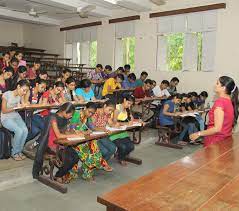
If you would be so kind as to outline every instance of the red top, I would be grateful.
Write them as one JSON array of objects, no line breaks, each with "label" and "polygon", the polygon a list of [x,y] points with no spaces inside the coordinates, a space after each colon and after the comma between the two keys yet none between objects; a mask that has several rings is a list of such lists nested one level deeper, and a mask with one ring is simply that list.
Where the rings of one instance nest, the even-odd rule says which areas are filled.
[{"label": "red top", "polygon": [[133,94],[135,98],[141,98],[150,97],[150,96],[149,92],[143,90],[143,87],[137,87],[134,91],[134,93]]},{"label": "red top", "polygon": [[95,126],[96,127],[102,128],[106,127],[106,126],[108,122],[109,117],[110,119],[110,115],[107,115],[103,113],[102,114],[98,111],[96,111],[92,118],[93,119],[93,123]]},{"label": "red top", "polygon": [[31,68],[30,67],[27,71],[27,78],[31,79],[35,79],[37,76],[36,71]]},{"label": "red top", "polygon": [[224,112],[224,118],[222,127],[221,131],[213,135],[205,137],[204,144],[204,146],[207,146],[223,140],[231,136],[232,135],[232,131],[234,118],[234,109],[232,103],[230,99],[224,98],[221,97],[216,100],[212,108],[210,109],[209,114],[209,119],[208,128],[210,128],[214,127],[214,112],[216,108],[221,108]]},{"label": "red top", "polygon": [[6,68],[7,66],[6,62],[2,60],[4,59],[2,58],[0,58],[0,69],[2,69],[2,70]]},{"label": "red top", "polygon": [[[52,127],[52,126],[51,126],[49,131],[48,146],[50,148],[54,150],[55,150],[57,146],[54,142],[55,139],[56,141],[56,136],[54,131]],[[51,123],[51,125],[52,125],[53,122],[56,122],[56,119],[53,119]]]}]

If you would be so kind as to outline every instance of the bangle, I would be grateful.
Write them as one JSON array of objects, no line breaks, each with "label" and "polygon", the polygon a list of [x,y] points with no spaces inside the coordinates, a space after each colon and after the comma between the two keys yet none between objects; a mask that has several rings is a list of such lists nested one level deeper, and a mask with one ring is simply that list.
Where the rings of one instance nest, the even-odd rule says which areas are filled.
[{"label": "bangle", "polygon": [[199,130],[198,135],[200,138],[201,136],[201,132]]}]

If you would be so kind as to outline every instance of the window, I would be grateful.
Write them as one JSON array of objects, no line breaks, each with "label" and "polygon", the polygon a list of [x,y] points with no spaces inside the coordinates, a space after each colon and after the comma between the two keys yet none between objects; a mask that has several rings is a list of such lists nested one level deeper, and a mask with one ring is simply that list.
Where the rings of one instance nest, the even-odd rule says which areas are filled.
[{"label": "window", "polygon": [[90,59],[89,63],[91,67],[96,67],[97,63],[97,41],[94,41],[90,43]]},{"label": "window", "polygon": [[214,68],[214,61],[216,49],[216,33],[217,15],[216,11],[206,11],[208,12],[195,13],[184,15],[177,16],[163,17],[158,20],[158,27],[157,62],[157,70],[168,71],[212,71]]},{"label": "window", "polygon": [[128,37],[119,39],[121,38],[116,39],[115,56],[115,68],[117,68],[126,64],[130,64],[132,70],[134,70],[135,64],[135,37]]}]

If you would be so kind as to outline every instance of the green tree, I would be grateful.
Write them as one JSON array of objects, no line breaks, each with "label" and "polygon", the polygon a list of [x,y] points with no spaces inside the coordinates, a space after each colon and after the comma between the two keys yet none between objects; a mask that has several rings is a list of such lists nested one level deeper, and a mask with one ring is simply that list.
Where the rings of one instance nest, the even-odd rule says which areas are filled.
[{"label": "green tree", "polygon": [[135,68],[135,37],[127,37],[122,39],[123,43],[123,64],[130,64],[132,70],[136,69]]},{"label": "green tree", "polygon": [[90,43],[90,65],[91,67],[95,67],[97,64],[97,41],[94,41]]}]

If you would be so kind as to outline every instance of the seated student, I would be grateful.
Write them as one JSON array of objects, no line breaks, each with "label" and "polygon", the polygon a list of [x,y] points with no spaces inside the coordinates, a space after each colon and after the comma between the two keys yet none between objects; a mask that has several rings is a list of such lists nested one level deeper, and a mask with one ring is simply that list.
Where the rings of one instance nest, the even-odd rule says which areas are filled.
[{"label": "seated student", "polygon": [[16,86],[18,85],[16,85],[18,81],[26,79],[27,68],[24,66],[19,66],[18,69],[18,71],[16,72],[11,80],[8,80],[8,84],[7,87],[11,90],[17,89],[16,88]]},{"label": "seated student", "polygon": [[26,80],[20,80],[17,84],[16,89],[12,91],[8,91],[3,94],[2,99],[1,121],[2,125],[7,129],[15,133],[12,142],[12,150],[11,154],[13,159],[17,161],[20,161],[25,159],[26,158],[22,153],[23,148],[28,134],[28,130],[25,123],[21,117],[13,108],[21,105],[21,101],[27,93],[29,89],[30,83]]},{"label": "seated student", "polygon": [[95,69],[91,71],[88,73],[87,74],[87,78],[90,79],[93,85],[92,84],[92,88],[96,97],[99,99],[101,98],[102,86],[102,82],[103,84],[104,79],[102,75],[103,70],[103,66],[101,64],[97,64]]},{"label": "seated student", "polygon": [[27,70],[27,78],[31,80],[33,80],[37,78],[37,75],[39,70],[41,66],[40,61],[38,60],[36,60],[33,65],[32,67]]},{"label": "seated student", "polygon": [[[35,85],[32,89],[31,87],[29,91],[26,95],[25,98],[25,102],[29,102],[31,104],[42,104],[42,96],[46,89],[47,85],[47,81],[39,79],[40,80],[37,80]],[[35,113],[32,118],[31,131],[30,130],[28,136],[27,140],[30,140],[34,138],[44,129],[45,125],[44,119],[39,115],[36,113]]]},{"label": "seated student", "polygon": [[163,80],[160,85],[159,85],[154,88],[153,89],[154,96],[162,98],[167,98],[171,95],[170,94],[167,89],[169,85],[169,82],[167,80]]},{"label": "seated student", "polygon": [[65,82],[67,79],[68,78],[71,76],[71,70],[69,69],[64,69],[61,74],[61,77],[57,78],[57,81],[60,81],[64,83],[65,85]]},{"label": "seated student", "polygon": [[133,94],[135,98],[141,98],[150,97],[150,92],[152,84],[152,80],[148,79],[147,78],[144,82],[143,86],[138,87],[134,90]]},{"label": "seated student", "polygon": [[141,73],[139,80],[138,78],[135,83],[136,83],[136,87],[140,87],[143,86],[144,82],[148,76],[148,73],[144,71]]},{"label": "seated student", "polygon": [[5,54],[4,52],[1,59],[0,57],[0,69],[4,70],[5,68],[9,66],[10,59],[10,55],[9,52],[5,52]]},{"label": "seated student", "polygon": [[66,101],[78,101],[78,99],[75,92],[76,83],[74,78],[73,77],[69,77],[66,81],[65,84],[66,86],[64,92],[64,97]]},{"label": "seated student", "polygon": [[107,79],[104,84],[103,86],[102,95],[104,98],[108,98],[112,100],[114,100],[114,95],[113,91],[116,89],[120,89],[121,87],[121,83],[123,82],[124,78],[125,77],[121,74],[117,74],[116,77]]},{"label": "seated student", "polygon": [[[159,116],[159,120],[160,126],[162,126],[170,128],[172,130],[176,129],[175,128],[175,124],[173,116],[174,117],[175,117],[181,114],[181,112],[175,112],[175,106],[180,103],[182,99],[182,95],[178,94],[177,94],[170,96],[167,101],[166,100],[161,108]],[[169,142],[168,138],[169,138],[167,134],[166,133],[162,133],[160,139],[164,139],[167,142]],[[161,142],[161,140],[158,141]]]},{"label": "seated student", "polygon": [[118,67],[116,71],[114,71],[118,74],[124,74],[124,70],[125,71],[123,67]]},{"label": "seated student", "polygon": [[88,79],[83,79],[80,83],[80,88],[77,88],[76,91],[76,95],[79,101],[82,102],[88,102],[92,100],[96,100],[96,98],[95,98],[93,90],[91,88],[91,81]]},{"label": "seated student", "polygon": [[[82,164],[81,168],[83,173],[82,176],[83,179],[91,180],[95,178],[93,178],[94,169],[102,169],[106,171],[112,171],[112,169],[108,164],[103,158],[98,146],[96,140],[93,140],[79,145],[75,147],[74,148],[78,155],[82,163]],[[78,111],[75,111],[71,120],[71,124],[70,128],[77,131],[82,131],[83,134],[89,134],[94,126],[93,127],[92,121],[92,117],[95,113],[96,111],[96,107],[95,103],[91,102],[88,102],[85,108]],[[72,170],[68,176],[69,179],[75,178],[77,176],[78,172],[78,167],[76,164],[75,166]]]},{"label": "seated student", "polygon": [[208,93],[206,91],[202,91],[199,95],[197,100],[196,105],[197,108],[202,110],[203,109],[205,108],[205,104],[206,100],[208,97]]},{"label": "seated student", "polygon": [[16,53],[16,48],[14,47],[10,47],[9,51],[10,59],[10,60],[13,59]]},{"label": "seated student", "polygon": [[105,80],[110,78],[115,77],[116,73],[112,72],[112,67],[110,65],[106,65],[103,72],[102,71],[102,76]]},{"label": "seated student", "polygon": [[179,79],[177,77],[173,77],[170,82],[168,89],[168,93],[169,91],[170,95],[178,93],[177,92],[177,88],[176,88],[179,82]]},{"label": "seated student", "polygon": [[47,80],[48,78],[48,74],[46,70],[40,70],[38,76],[37,74],[37,78],[35,79],[40,79]]},{"label": "seated student", "polygon": [[[116,106],[115,105],[113,101],[108,100],[108,101],[105,102],[101,108],[97,108],[97,109],[93,117],[92,118],[93,121],[92,122],[95,127],[94,130],[104,131],[107,129],[105,129],[107,125],[113,126],[114,123],[113,122],[112,114],[114,111]],[[107,161],[109,160],[116,151],[116,145],[112,142],[110,141],[109,137],[107,137],[105,138],[99,139],[97,143],[104,159]]]},{"label": "seated student", "polygon": [[15,57],[18,61],[19,62],[18,67],[21,66],[25,66],[26,68],[26,62],[27,61],[23,60],[23,53],[21,52],[16,52]]},{"label": "seated student", "polygon": [[134,73],[130,73],[124,80],[122,83],[122,88],[126,89],[135,88],[136,86],[136,82],[135,84],[136,79],[136,75]]},{"label": "seated student", "polygon": [[153,90],[156,86],[156,81],[155,80],[151,80],[152,82],[151,89],[149,91],[149,96],[154,97],[155,97]]},{"label": "seated student", "polygon": [[19,65],[19,61],[14,57],[10,60],[10,63],[9,63],[12,68],[13,66],[13,68],[15,72],[16,73],[18,69]]},{"label": "seated student", "polygon": [[127,77],[129,75],[131,70],[131,66],[129,64],[125,64],[124,67],[124,72]]},{"label": "seated student", "polygon": [[[109,137],[112,142],[117,146],[118,150],[117,152],[118,156],[119,163],[122,165],[127,165],[127,163],[125,160],[126,156],[128,156],[134,149],[134,144],[130,138],[128,132],[122,132],[117,134],[116,134]],[[130,112],[130,107],[134,104],[135,100],[133,96],[129,95],[128,96],[124,98],[121,104],[117,104],[116,106],[116,110],[114,112],[114,120],[115,124],[114,124],[116,127],[122,125],[128,124],[129,126],[133,121],[134,119]]]},{"label": "seated student", "polygon": [[[75,108],[70,102],[66,102],[68,103],[65,103],[61,106],[56,114],[52,114],[51,117],[49,132],[48,139],[48,146],[51,152],[56,152],[56,149],[57,145],[53,142],[57,139],[61,139],[78,137],[81,135],[73,133],[69,134],[69,133],[65,134],[67,130],[67,126],[75,110]],[[71,147],[70,146],[65,148],[66,149],[60,151],[61,155],[63,164],[58,170],[55,175],[56,182],[57,181],[61,183],[67,183],[70,181],[68,181],[66,176],[70,170],[74,167],[74,165],[78,163],[79,159],[78,155],[75,150]]]},{"label": "seated student", "polygon": [[9,66],[10,67],[5,67],[4,72],[2,72],[4,71],[0,72],[0,93],[5,93],[3,92],[7,91],[7,83],[6,81],[10,79],[14,74],[14,70],[13,68]]}]

